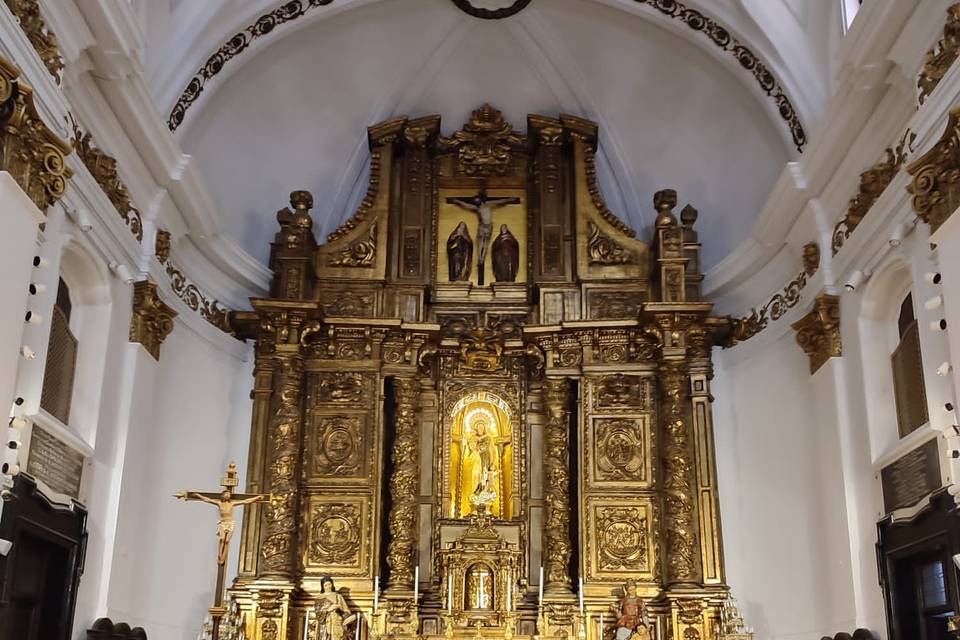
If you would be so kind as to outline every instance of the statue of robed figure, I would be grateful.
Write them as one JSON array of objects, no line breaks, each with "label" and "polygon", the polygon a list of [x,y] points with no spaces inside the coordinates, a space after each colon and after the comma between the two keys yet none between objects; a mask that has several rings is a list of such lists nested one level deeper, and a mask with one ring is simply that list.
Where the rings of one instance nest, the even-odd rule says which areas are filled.
[{"label": "statue of robed figure", "polygon": [[648,614],[644,603],[637,593],[637,586],[635,581],[631,579],[624,584],[624,594],[615,608],[617,615],[615,640],[651,640]]},{"label": "statue of robed figure", "polygon": [[496,282],[514,282],[517,276],[519,261],[519,243],[515,236],[510,232],[506,224],[501,224],[500,233],[493,243],[492,250],[493,269]]},{"label": "statue of robed figure", "polygon": [[473,242],[465,222],[461,221],[450,235],[447,241],[448,269],[449,281],[453,282],[469,280],[472,266]]},{"label": "statue of robed figure", "polygon": [[345,630],[351,623],[356,624],[360,623],[358,616],[351,613],[345,599],[336,589],[332,578],[326,576],[321,579],[321,592],[317,595],[314,606],[317,632],[315,636],[316,640],[342,640],[350,635]]}]

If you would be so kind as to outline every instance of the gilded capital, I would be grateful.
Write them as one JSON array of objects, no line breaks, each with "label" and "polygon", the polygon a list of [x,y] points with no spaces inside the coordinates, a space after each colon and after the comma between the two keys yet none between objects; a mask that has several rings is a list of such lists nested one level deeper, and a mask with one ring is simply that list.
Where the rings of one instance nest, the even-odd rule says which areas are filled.
[{"label": "gilded capital", "polygon": [[60,138],[43,123],[34,104],[32,87],[19,79],[20,70],[7,60],[0,58],[0,171],[7,171],[43,213],[64,195],[68,180],[74,174],[66,163],[66,156],[72,152],[71,146]]},{"label": "gilded capital", "polygon": [[796,341],[810,359],[810,368],[811,374],[815,373],[829,358],[842,356],[842,344],[840,332],[840,317],[839,296],[822,293],[816,297],[814,308],[800,320],[791,326],[797,331]]},{"label": "gilded capital", "polygon": [[149,280],[145,280],[134,283],[133,308],[133,313],[129,335],[129,340],[143,345],[154,359],[159,361],[159,353],[162,343],[172,331],[174,326],[173,321],[178,313],[163,302],[158,295],[157,285]]},{"label": "gilded capital", "polygon": [[917,216],[929,225],[931,233],[937,230],[955,210],[960,202],[960,107],[955,107],[950,112],[946,128],[939,141],[927,152],[907,167],[907,171],[913,178],[907,189],[912,196],[912,206]]}]

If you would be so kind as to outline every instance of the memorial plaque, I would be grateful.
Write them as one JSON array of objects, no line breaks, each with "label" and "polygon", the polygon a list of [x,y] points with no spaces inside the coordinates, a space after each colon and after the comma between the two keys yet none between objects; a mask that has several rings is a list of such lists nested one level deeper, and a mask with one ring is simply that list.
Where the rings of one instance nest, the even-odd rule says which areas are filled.
[{"label": "memorial plaque", "polygon": [[881,479],[885,511],[888,513],[897,509],[913,506],[923,498],[942,486],[939,458],[938,440],[934,438],[898,459],[881,470]]},{"label": "memorial plaque", "polygon": [[42,482],[52,490],[78,499],[84,461],[84,456],[35,424],[31,435],[29,455],[26,472]]}]

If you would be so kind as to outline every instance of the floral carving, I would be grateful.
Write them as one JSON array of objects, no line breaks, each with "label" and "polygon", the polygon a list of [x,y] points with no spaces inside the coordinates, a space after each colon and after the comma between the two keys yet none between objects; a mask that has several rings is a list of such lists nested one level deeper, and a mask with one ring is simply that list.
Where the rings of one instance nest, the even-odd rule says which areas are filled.
[{"label": "floral carving", "polygon": [[931,232],[936,231],[954,211],[960,203],[960,108],[954,108],[950,113],[946,129],[938,142],[927,152],[906,169],[913,179],[907,189],[912,195],[912,206],[917,216],[929,225]]},{"label": "floral carving", "polygon": [[353,242],[329,260],[328,265],[331,266],[354,267],[368,267],[373,266],[376,254],[377,224],[375,220],[371,225],[367,236]]},{"label": "floral carving", "polygon": [[414,378],[396,378],[394,387],[396,396],[395,437],[392,454],[394,472],[390,480],[390,493],[392,504],[388,520],[390,539],[387,552],[387,562],[390,569],[389,589],[414,590],[414,561],[415,557],[418,519],[419,445],[417,416],[419,405],[420,382]]},{"label": "floral carving", "polygon": [[588,255],[591,264],[608,265],[626,264],[632,261],[632,257],[629,251],[606,234],[602,232],[596,223],[588,221],[589,234],[588,241]]},{"label": "floral carving", "polygon": [[38,0],[5,0],[6,4],[49,72],[58,84],[62,82],[61,73],[64,67],[64,62],[60,51],[57,37],[47,26],[42,16]]},{"label": "floral carving", "polygon": [[947,9],[947,17],[943,31],[943,35],[934,47],[927,52],[917,83],[919,92],[918,102],[921,106],[927,97],[931,94],[960,54],[960,4],[955,4]]},{"label": "floral carving", "polygon": [[667,582],[671,584],[696,581],[697,576],[696,524],[694,510],[692,455],[685,408],[686,392],[688,381],[682,364],[669,362],[661,366],[660,377],[665,399],[664,410],[664,441],[663,456],[664,490],[667,566]]},{"label": "floral carving", "polygon": [[544,565],[546,585],[551,591],[569,589],[571,582],[568,570],[571,553],[569,534],[570,521],[569,468],[568,380],[551,378],[544,382],[544,404],[547,414],[544,441],[544,493],[546,505],[543,529]]},{"label": "floral carving", "polygon": [[511,125],[503,118],[502,113],[488,104],[484,105],[473,112],[470,121],[450,138],[441,138],[440,143],[443,148],[458,150],[457,171],[462,174],[480,176],[503,175],[510,173],[513,168],[513,149],[522,145],[526,139],[518,133],[513,131]]},{"label": "floral carving", "polygon": [[177,316],[177,312],[164,303],[159,297],[156,284],[148,280],[144,280],[134,283],[133,300],[133,312],[129,334],[129,341],[142,344],[155,360],[159,360],[160,347],[165,339],[172,331],[174,327],[173,319]]},{"label": "floral carving", "polygon": [[842,355],[842,344],[840,332],[840,318],[839,297],[827,294],[821,294],[816,297],[814,308],[800,320],[792,325],[797,332],[796,340],[809,358],[811,374],[815,372],[831,357],[838,357]]}]

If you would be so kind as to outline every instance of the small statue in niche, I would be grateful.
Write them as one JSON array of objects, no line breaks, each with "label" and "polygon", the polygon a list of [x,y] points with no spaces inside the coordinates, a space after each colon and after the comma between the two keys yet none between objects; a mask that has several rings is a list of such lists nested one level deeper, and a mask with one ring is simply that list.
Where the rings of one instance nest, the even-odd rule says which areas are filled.
[{"label": "small statue in niche", "polygon": [[650,640],[650,625],[646,607],[642,600],[638,595],[636,582],[632,578],[624,584],[624,594],[619,603],[614,608],[617,615],[615,640]]},{"label": "small statue in niche", "polygon": [[351,614],[344,598],[336,589],[332,578],[328,576],[321,579],[321,591],[317,596],[314,607],[314,613],[317,631],[316,640],[342,640],[347,637],[346,628],[350,623],[359,623],[356,615]]},{"label": "small statue in niche", "polygon": [[461,221],[450,235],[447,241],[448,265],[448,271],[449,281],[453,282],[469,280],[472,266],[473,242],[465,222]]},{"label": "small statue in niche", "polygon": [[506,224],[502,224],[499,235],[494,241],[492,246],[493,256],[493,269],[496,282],[514,282],[517,276],[519,261],[519,243],[515,236],[510,232]]}]

